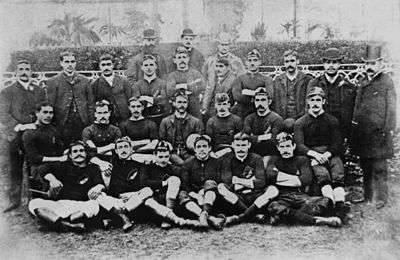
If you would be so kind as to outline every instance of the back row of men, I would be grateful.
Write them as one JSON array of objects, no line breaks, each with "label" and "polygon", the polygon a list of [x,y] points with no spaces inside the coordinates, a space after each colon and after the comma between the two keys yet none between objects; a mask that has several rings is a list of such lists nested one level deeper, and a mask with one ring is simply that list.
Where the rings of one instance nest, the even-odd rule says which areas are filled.
[{"label": "back row of men", "polygon": [[[230,150],[237,134],[240,141],[246,142],[250,151],[263,157],[263,169],[268,168],[271,156],[279,156],[275,141],[281,131],[292,132],[294,127],[294,137],[298,154],[309,157],[315,177],[323,196],[330,199],[335,207],[337,215],[343,217],[345,211],[344,200],[342,150],[343,138],[351,139],[355,153],[361,156],[361,163],[365,176],[365,200],[372,200],[372,176],[376,175],[378,190],[377,208],[387,203],[387,172],[386,159],[393,155],[391,135],[395,125],[395,91],[390,77],[381,72],[380,48],[370,48],[366,62],[366,75],[360,83],[358,90],[338,72],[342,57],[336,48],[326,50],[323,59],[325,73],[316,79],[297,70],[299,61],[296,51],[287,51],[284,55],[285,72],[274,80],[260,73],[261,55],[256,49],[246,55],[246,73],[240,59],[229,52],[229,39],[223,33],[218,42],[218,53],[208,59],[202,66],[202,73],[191,67],[200,64],[202,55],[190,45],[195,35],[189,29],[182,33],[183,46],[177,46],[173,59],[177,69],[162,77],[164,62],[161,55],[154,52],[155,32],[147,29],[144,33],[144,44],[142,52],[130,60],[126,73],[128,80],[113,73],[113,58],[108,54],[101,56],[99,65],[102,75],[93,82],[75,72],[76,59],[73,53],[65,52],[60,54],[61,73],[47,81],[46,92],[32,82],[30,63],[23,60],[17,63],[17,82],[2,91],[2,123],[5,129],[9,129],[12,186],[10,190],[11,210],[20,204],[20,186],[24,156],[22,151],[26,151],[29,162],[34,167],[50,161],[64,161],[67,157],[61,152],[69,144],[82,138],[92,149],[91,157],[105,173],[111,169],[110,159],[99,156],[115,149],[115,141],[122,136],[129,136],[135,149],[153,149],[160,139],[171,143],[171,162],[178,166],[183,166],[194,157],[200,160],[195,147],[199,143],[187,138],[192,134],[204,134],[203,122],[206,122],[205,132],[212,138],[206,142],[213,149],[212,157],[223,158],[230,155]],[[243,168],[242,175],[249,177],[232,184],[253,188],[261,182],[259,189],[264,190],[266,183],[251,179],[256,174],[253,166]],[[35,106],[46,98],[49,102],[35,110]],[[54,113],[54,126],[50,125]],[[244,163],[240,156],[235,152],[237,158]]]}]

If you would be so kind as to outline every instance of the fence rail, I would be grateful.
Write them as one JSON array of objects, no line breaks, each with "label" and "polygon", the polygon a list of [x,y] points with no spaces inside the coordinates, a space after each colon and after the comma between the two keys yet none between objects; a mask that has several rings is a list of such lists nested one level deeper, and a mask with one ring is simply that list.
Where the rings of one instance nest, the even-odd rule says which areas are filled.
[{"label": "fence rail", "polygon": [[[349,81],[354,82],[361,78],[364,71],[364,64],[358,63],[354,63],[352,64],[341,64],[340,68],[339,73],[343,74]],[[324,70],[323,64],[312,64],[308,65],[299,65],[299,69],[305,73],[316,77],[322,74]],[[34,80],[40,85],[46,82],[50,78],[56,75],[60,71],[36,71],[33,76]],[[261,73],[271,76],[273,78],[285,71],[282,66],[261,66],[260,69]],[[2,74],[1,83],[1,88],[11,85],[16,79],[15,72],[6,72]],[[79,71],[77,72],[87,77],[91,80],[93,80],[100,76],[100,71],[91,70],[93,71]],[[391,73],[396,70],[400,70],[400,64],[396,63],[385,63],[384,66],[384,71]],[[119,70],[115,72],[124,76],[124,70]]]}]

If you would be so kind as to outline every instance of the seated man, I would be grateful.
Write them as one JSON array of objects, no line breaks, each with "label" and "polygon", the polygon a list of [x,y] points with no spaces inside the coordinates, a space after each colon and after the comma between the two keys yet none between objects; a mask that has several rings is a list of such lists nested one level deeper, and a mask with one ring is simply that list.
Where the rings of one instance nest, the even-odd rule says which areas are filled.
[{"label": "seated man", "polygon": [[243,127],[243,123],[240,117],[230,113],[230,100],[228,94],[224,93],[217,93],[215,97],[215,108],[217,112],[216,115],[209,119],[207,123],[206,130],[206,134],[210,136],[213,144],[213,151],[217,153],[217,157],[220,157],[226,153],[231,151],[230,146],[233,140],[233,136],[237,133],[241,131]]},{"label": "seated man", "polygon": [[81,140],[71,144],[68,150],[68,156],[70,160],[46,165],[40,169],[40,173],[47,182],[48,180],[50,187],[49,192],[49,196],[56,200],[51,200],[38,198],[30,201],[28,207],[30,212],[46,224],[63,227],[77,231],[84,231],[85,227],[84,222],[88,219],[97,215],[99,211],[99,206],[97,202],[89,199],[90,194],[100,192],[105,188],[98,167],[88,163],[86,145]]},{"label": "seated man", "polygon": [[[172,145],[165,141],[159,141],[155,147],[154,152],[154,163],[142,167],[141,174],[141,182],[143,186],[151,188],[153,192],[155,200],[161,204],[166,205],[168,209],[174,210],[175,204],[179,191],[181,183],[179,176],[180,172],[180,168],[169,163],[172,150]],[[171,227],[169,223],[164,221],[161,225],[162,228],[167,229]]]},{"label": "seated man", "polygon": [[198,217],[201,225],[206,228],[210,224],[217,229],[221,229],[223,226],[224,218],[220,218],[212,216],[210,214],[217,199],[217,186],[221,181],[221,165],[216,158],[210,157],[211,147],[211,140],[208,136],[200,135],[194,141],[194,145],[195,157],[190,158],[185,161],[182,170],[181,178],[182,180],[182,187],[179,196],[180,203],[187,211],[192,213]]},{"label": "seated man", "polygon": [[256,107],[256,112],[252,113],[245,118],[244,123],[243,131],[250,136],[252,143],[251,152],[253,152],[263,156],[264,167],[266,167],[270,156],[277,153],[275,146],[273,141],[276,135],[281,129],[283,124],[283,120],[281,116],[274,112],[270,110],[270,105],[272,101],[273,96],[271,91],[268,92],[268,89],[261,87],[255,90],[254,103],[255,109]]},{"label": "seated man", "polygon": [[235,216],[227,217],[226,226],[249,218],[255,215],[260,209],[268,204],[270,200],[277,196],[278,192],[274,186],[265,187],[266,183],[265,169],[263,163],[262,157],[254,153],[248,153],[251,146],[250,136],[242,132],[240,132],[235,135],[232,143],[233,153],[226,154],[222,159],[221,165],[223,169],[222,178],[224,183],[218,184],[218,191],[225,201],[228,202],[235,211],[243,213],[240,217]]},{"label": "seated man", "polygon": [[323,196],[329,198],[335,206],[334,210],[336,214],[343,222],[349,209],[345,202],[344,177],[344,168],[343,163],[339,156],[342,150],[342,146],[343,140],[341,135],[339,123],[337,119],[324,111],[323,106],[325,103],[325,93],[322,88],[318,87],[309,88],[306,101],[308,108],[307,113],[296,121],[294,127],[294,137],[300,154],[309,156],[311,159],[311,163],[317,183],[321,190]]},{"label": "seated man", "polygon": [[155,145],[157,143],[158,135],[157,127],[156,123],[148,119],[143,117],[144,103],[146,102],[140,98],[134,97],[129,99],[129,109],[131,113],[131,117],[127,120],[121,123],[120,126],[122,136],[128,136],[134,143],[134,149],[148,144],[151,142]]},{"label": "seated man", "polygon": [[116,154],[113,160],[113,168],[109,187],[105,195],[104,193],[96,197],[96,199],[103,208],[110,212],[119,214],[124,221],[123,230],[128,231],[132,226],[131,221],[123,216],[127,213],[130,213],[139,207],[143,205],[153,210],[158,215],[168,221],[180,226],[185,225],[196,224],[193,222],[187,221],[176,216],[171,209],[158,203],[153,197],[153,191],[150,187],[145,186],[141,183],[140,170],[143,166],[142,164],[130,159],[133,151],[129,137],[124,137],[116,140]]},{"label": "seated man", "polygon": [[177,165],[182,165],[184,161],[190,157],[190,154],[186,146],[186,141],[190,134],[203,134],[203,124],[199,119],[194,117],[187,112],[188,104],[189,100],[187,95],[184,90],[177,90],[174,96],[173,107],[175,108],[175,112],[171,115],[163,119],[160,124],[159,133],[160,140],[165,140],[172,144],[174,150],[170,160]]},{"label": "seated man", "polygon": [[276,138],[277,142],[277,148],[281,156],[273,156],[268,164],[267,171],[267,177],[270,182],[279,188],[279,195],[269,205],[267,209],[273,225],[277,224],[280,220],[285,221],[308,225],[326,225],[336,227],[341,225],[342,221],[337,217],[322,217],[320,216],[328,213],[329,205],[329,199],[322,197],[311,197],[304,192],[304,189],[312,183],[312,174],[308,158],[304,156],[295,156],[294,152],[296,147],[292,135],[282,131]]}]

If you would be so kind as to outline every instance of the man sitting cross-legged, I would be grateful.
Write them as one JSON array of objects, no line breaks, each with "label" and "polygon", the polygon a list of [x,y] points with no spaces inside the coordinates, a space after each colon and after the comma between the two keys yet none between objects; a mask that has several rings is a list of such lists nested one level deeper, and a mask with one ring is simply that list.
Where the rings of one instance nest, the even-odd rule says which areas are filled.
[{"label": "man sitting cross-legged", "polygon": [[267,169],[267,180],[279,188],[279,195],[271,202],[267,208],[272,224],[276,224],[283,221],[308,225],[326,225],[334,227],[340,226],[342,222],[340,218],[336,217],[320,217],[327,213],[330,203],[328,198],[324,197],[311,197],[304,192],[304,189],[311,184],[312,178],[312,174],[308,158],[304,156],[296,156],[295,151],[296,145],[291,134],[282,131],[276,138],[277,144],[277,148],[281,156],[273,156],[269,162]]},{"label": "man sitting cross-legged", "polygon": [[125,214],[132,212],[140,206],[143,205],[153,210],[159,216],[180,226],[185,225],[193,224],[193,222],[187,221],[176,216],[171,209],[158,203],[153,197],[153,190],[149,187],[144,186],[140,181],[140,169],[143,165],[131,159],[132,151],[131,141],[127,136],[116,140],[116,155],[113,161],[113,168],[109,187],[107,191],[107,195],[103,193],[95,198],[103,208],[110,212],[119,214],[123,221],[123,230],[127,231],[131,229],[132,225],[130,221]]},{"label": "man sitting cross-legged", "polygon": [[278,195],[278,190],[273,186],[266,187],[266,182],[265,169],[263,163],[262,157],[254,153],[248,153],[251,146],[250,140],[250,136],[243,132],[239,132],[234,137],[232,144],[233,152],[224,156],[221,163],[223,168],[222,176],[224,183],[218,184],[218,193],[229,203],[230,203],[235,211],[243,213],[239,217],[234,215],[226,219],[226,225],[231,225],[249,218],[257,214],[261,208],[267,205],[272,199]]},{"label": "man sitting cross-legged", "polygon": [[220,230],[223,226],[224,218],[215,217],[210,215],[210,214],[217,199],[217,186],[221,181],[221,165],[217,159],[210,156],[211,148],[211,139],[205,135],[199,135],[194,141],[194,145],[195,157],[190,158],[185,161],[182,170],[181,178],[182,180],[182,188],[179,194],[180,204],[183,205],[186,210],[194,214],[198,217],[202,227],[207,228],[210,224],[215,228]]},{"label": "man sitting cross-legged", "polygon": [[[152,189],[154,199],[160,203],[167,206],[168,209],[174,210],[175,202],[178,195],[181,183],[179,176],[180,172],[180,168],[171,164],[169,160],[170,160],[172,149],[172,145],[165,141],[159,141],[155,147],[154,152],[154,163],[146,165],[142,168],[140,176],[142,185]],[[169,222],[164,221],[161,225],[162,228],[167,229],[171,227]]]},{"label": "man sitting cross-legged", "polygon": [[54,200],[37,198],[30,201],[28,206],[31,213],[48,225],[64,227],[76,231],[81,231],[85,230],[85,224],[86,219],[91,218],[97,215],[99,211],[99,206],[97,202],[89,199],[92,193],[96,193],[100,192],[105,188],[103,182],[99,168],[97,166],[88,163],[86,145],[81,140],[70,144],[68,151],[68,161],[48,164],[40,169],[40,175],[50,184],[49,195]]},{"label": "man sitting cross-legged", "polygon": [[325,93],[323,89],[319,87],[313,87],[308,90],[306,103],[308,107],[307,113],[296,121],[294,127],[294,137],[300,154],[309,156],[311,159],[311,164],[317,183],[321,190],[323,196],[329,198],[334,205],[335,214],[344,221],[349,210],[349,208],[345,203],[344,176],[344,167],[339,155],[341,154],[343,141],[340,130],[338,120],[333,116],[324,111],[323,106],[325,103]]},{"label": "man sitting cross-legged", "polygon": [[230,147],[233,140],[233,136],[237,133],[241,131],[243,127],[243,121],[237,115],[231,114],[230,109],[231,105],[230,100],[228,94],[224,93],[217,93],[215,96],[215,104],[216,114],[208,120],[206,127],[206,134],[210,136],[212,141],[213,147],[216,157],[220,157],[229,152],[232,152]]}]

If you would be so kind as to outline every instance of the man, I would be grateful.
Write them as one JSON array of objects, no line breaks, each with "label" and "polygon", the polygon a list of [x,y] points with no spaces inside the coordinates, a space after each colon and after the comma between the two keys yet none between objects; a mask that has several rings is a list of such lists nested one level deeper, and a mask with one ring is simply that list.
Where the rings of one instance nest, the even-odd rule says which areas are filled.
[{"label": "man", "polygon": [[271,99],[273,96],[273,82],[271,77],[262,75],[259,71],[259,68],[261,64],[261,55],[259,51],[253,48],[247,55],[246,63],[247,71],[245,74],[239,75],[237,79],[232,83],[232,91],[233,99],[235,103],[233,109],[232,107],[232,112],[240,117],[244,120],[246,116],[252,113],[255,109],[252,104],[251,100],[254,95],[254,90],[260,87],[265,87],[270,94],[271,92]]},{"label": "man", "polygon": [[119,128],[115,126],[110,124],[110,118],[111,114],[110,103],[106,100],[102,100],[95,103],[95,111],[94,116],[95,120],[93,124],[85,128],[82,133],[82,139],[90,148],[95,149],[96,154],[105,155],[101,157],[109,160],[111,156],[106,156],[105,154],[110,152],[115,148],[114,144],[115,140],[121,137],[121,132]]},{"label": "man", "polygon": [[[170,158],[172,150],[172,145],[167,142],[163,141],[159,141],[155,147],[154,152],[155,160],[153,164],[146,165],[142,168],[141,175],[141,182],[143,186],[149,187],[152,189],[154,198],[161,204],[165,205],[173,211],[175,207],[175,203],[180,189],[181,181],[179,177],[180,173],[180,168],[176,166],[170,164]],[[169,223],[164,221],[161,225],[162,229],[167,229],[171,227]]]},{"label": "man", "polygon": [[145,101],[139,98],[133,97],[129,99],[129,109],[131,113],[131,117],[127,120],[121,123],[120,127],[122,136],[128,136],[131,140],[136,141],[143,141],[143,144],[146,144],[150,142],[158,139],[158,131],[156,123],[148,119],[144,118],[142,114],[144,109],[144,105]]},{"label": "man", "polygon": [[170,114],[170,110],[171,110],[166,91],[167,84],[166,81],[160,78],[156,75],[157,61],[155,57],[151,55],[145,55],[142,62],[141,69],[143,72],[143,78],[138,81],[133,85],[132,96],[141,97],[147,101],[147,103],[144,111],[144,115],[148,118],[154,121],[158,126],[160,123],[162,118]]},{"label": "man", "polygon": [[[197,34],[194,34],[193,30],[189,28],[185,28],[182,32],[180,40],[180,45],[185,47],[186,48],[188,52],[190,57],[189,66],[190,67],[200,72],[205,61],[203,54],[197,49],[193,46],[193,43]],[[170,71],[172,71],[176,68],[171,68]],[[171,65],[173,65],[173,61],[172,60]]]},{"label": "man", "polygon": [[49,195],[53,200],[39,198],[31,200],[28,206],[31,213],[48,225],[65,227],[74,231],[84,231],[85,227],[84,223],[89,219],[97,215],[99,211],[99,206],[97,202],[89,199],[91,195],[99,193],[105,188],[98,167],[88,163],[87,156],[86,146],[83,142],[79,141],[71,144],[68,150],[68,161],[60,163],[48,164],[39,171],[44,180],[49,181]]},{"label": "man", "polygon": [[252,146],[251,151],[260,155],[263,156],[264,165],[266,168],[268,160],[270,156],[277,153],[273,140],[274,140],[276,136],[281,130],[283,126],[283,121],[282,117],[275,112],[271,111],[269,107],[272,101],[272,92],[263,87],[261,87],[255,90],[254,99],[254,105],[257,111],[245,117],[243,131],[249,135],[252,142]]},{"label": "man", "polygon": [[279,194],[275,186],[270,186],[266,187],[266,177],[262,157],[254,153],[249,152],[251,145],[250,136],[245,133],[241,132],[235,135],[232,144],[233,152],[222,157],[222,183],[218,185],[218,191],[225,201],[229,203],[230,208],[241,214],[240,218],[234,215],[227,218],[226,224],[230,225],[243,220],[248,219],[255,215],[275,197]]},{"label": "man", "polygon": [[143,166],[142,164],[130,159],[133,151],[129,137],[124,137],[116,140],[116,154],[113,161],[114,166],[111,175],[110,185],[107,191],[107,194],[101,194],[95,198],[102,207],[109,211],[123,213],[121,216],[124,222],[123,231],[128,231],[132,226],[129,219],[122,216],[128,213],[132,213],[141,206],[149,208],[165,220],[181,226],[186,225],[196,225],[196,222],[185,220],[176,216],[171,209],[160,204],[152,197],[154,193],[150,187],[146,186],[141,183],[140,170]]},{"label": "man", "polygon": [[232,44],[232,40],[231,35],[225,32],[221,32],[217,40],[217,53],[212,56],[208,57],[205,62],[202,69],[202,75],[204,76],[207,86],[213,86],[215,78],[216,71],[215,70],[216,61],[221,58],[226,58],[229,62],[231,71],[233,75],[237,76],[245,72],[245,68],[240,58],[231,53],[230,48]]},{"label": "man", "polygon": [[174,96],[173,103],[173,107],[175,108],[175,112],[171,115],[163,119],[161,122],[159,130],[159,136],[160,140],[165,140],[172,144],[174,150],[170,160],[177,165],[182,165],[184,161],[190,156],[189,152],[186,147],[186,141],[190,134],[202,134],[204,130],[202,122],[198,119],[194,117],[187,112],[188,104],[189,99],[185,91],[181,90],[177,90]]},{"label": "man", "polygon": [[277,224],[284,221],[307,225],[326,225],[334,227],[340,226],[343,222],[337,217],[321,217],[329,213],[329,199],[322,197],[311,197],[304,192],[304,189],[312,183],[312,174],[308,158],[304,156],[295,156],[295,150],[296,146],[292,135],[284,132],[282,132],[276,137],[277,145],[280,155],[271,157],[267,169],[267,177],[271,183],[277,186],[279,190],[279,195],[271,202],[267,208],[270,218],[272,224]]},{"label": "man", "polygon": [[68,144],[81,138],[81,134],[84,127],[88,125],[93,115],[93,109],[90,104],[93,104],[93,96],[91,91],[89,79],[79,74],[75,71],[76,65],[76,58],[74,54],[70,52],[62,52],[60,55],[60,64],[63,70],[62,72],[48,80],[47,85],[47,90],[48,98],[54,109],[55,124],[59,130],[62,136],[64,144]]},{"label": "man", "polygon": [[184,89],[188,92],[189,96],[189,103],[188,112],[195,117],[200,118],[201,114],[201,104],[205,88],[204,83],[203,77],[200,72],[194,69],[189,66],[190,57],[188,52],[186,48],[182,46],[178,46],[175,52],[173,60],[177,69],[168,74],[166,78],[167,82],[167,94],[170,99],[172,95],[177,89]]},{"label": "man", "polygon": [[158,53],[154,50],[157,44],[158,38],[154,29],[146,29],[143,31],[143,35],[142,50],[138,54],[129,60],[127,65],[127,69],[125,73],[132,87],[134,83],[143,78],[144,75],[141,69],[143,58],[146,55],[151,55],[155,57],[157,61],[157,69],[156,74],[159,78],[163,78],[168,72],[166,66],[164,57]]},{"label": "man", "polygon": [[128,100],[132,95],[132,90],[127,79],[114,73],[114,68],[113,57],[109,54],[105,54],[100,56],[99,67],[101,72],[101,76],[91,83],[91,90],[93,94],[93,101],[95,102],[103,100],[107,100],[111,105],[111,116],[110,120],[111,124],[116,125],[129,118]]},{"label": "man", "polygon": [[17,81],[11,85],[2,90],[0,96],[0,121],[3,134],[3,139],[6,140],[10,170],[10,184],[8,193],[9,199],[9,204],[4,212],[10,211],[18,207],[21,202],[21,192],[23,177],[24,149],[22,142],[22,133],[28,129],[33,129],[36,127],[32,124],[35,120],[35,109],[36,105],[45,99],[45,91],[35,83],[32,78],[32,71],[30,63],[25,60],[19,60],[16,66],[16,72]]},{"label": "man", "polygon": [[[366,75],[361,81],[358,90],[354,114],[354,119],[353,142],[352,149],[354,153],[360,156],[362,169],[364,174],[364,199],[368,202],[372,201],[374,193],[376,193],[376,206],[378,209],[384,207],[388,199],[388,191],[387,180],[388,176],[387,159],[393,158],[393,132],[396,126],[396,93],[393,82],[390,76],[382,71],[382,67],[381,46],[370,45],[367,49],[367,57],[364,61],[366,65]],[[373,180],[375,183],[375,192],[373,189]]]},{"label": "man", "polygon": [[293,50],[288,50],[284,52],[283,56],[285,72],[277,76],[274,80],[274,89],[273,110],[284,119],[290,118],[297,119],[303,115],[304,115],[305,109],[306,90],[310,80],[312,79],[312,75],[305,74],[298,69],[299,60],[297,52]]},{"label": "man", "polygon": [[339,50],[335,48],[330,48],[326,50],[322,59],[325,68],[324,74],[314,79],[309,82],[308,89],[316,86],[322,88],[326,95],[326,103],[324,108],[326,112],[332,115],[338,119],[341,133],[346,140],[350,137],[351,124],[356,94],[356,87],[346,79],[343,75],[339,74],[340,63],[343,58],[340,54]]},{"label": "man", "polygon": [[221,229],[223,226],[224,218],[211,216],[210,214],[216,212],[214,206],[217,199],[217,186],[221,181],[221,165],[217,159],[210,156],[211,148],[211,140],[208,136],[200,135],[194,141],[194,145],[195,157],[190,158],[185,161],[182,170],[181,178],[182,180],[182,188],[179,194],[180,203],[182,204],[187,211],[192,213],[198,217],[201,225],[206,228],[210,225],[217,229]]},{"label": "man", "polygon": [[232,96],[231,87],[233,82],[236,78],[231,69],[230,64],[228,59],[224,58],[218,58],[215,64],[215,80],[210,84],[206,85],[203,101],[202,109],[202,113],[210,116],[211,117],[215,115],[214,105],[215,103],[214,97],[219,93],[228,93],[229,97],[232,103]]},{"label": "man", "polygon": [[228,147],[227,151],[231,151],[230,146],[233,140],[234,135],[242,130],[243,126],[243,122],[239,117],[235,115],[230,113],[230,106],[231,106],[228,94],[224,93],[217,93],[215,97],[215,108],[217,112],[216,115],[209,119],[206,126],[206,134],[211,137],[213,149],[214,152],[217,152]]},{"label": "man", "polygon": [[344,166],[340,158],[343,140],[341,134],[338,120],[333,116],[324,111],[323,106],[325,103],[325,93],[321,87],[311,87],[307,93],[307,103],[308,109],[307,113],[296,121],[294,127],[294,136],[299,154],[310,157],[312,166],[317,183],[321,190],[323,196],[330,199],[335,208],[334,209],[336,216],[340,217],[343,222],[349,209],[345,203],[344,176]]}]

